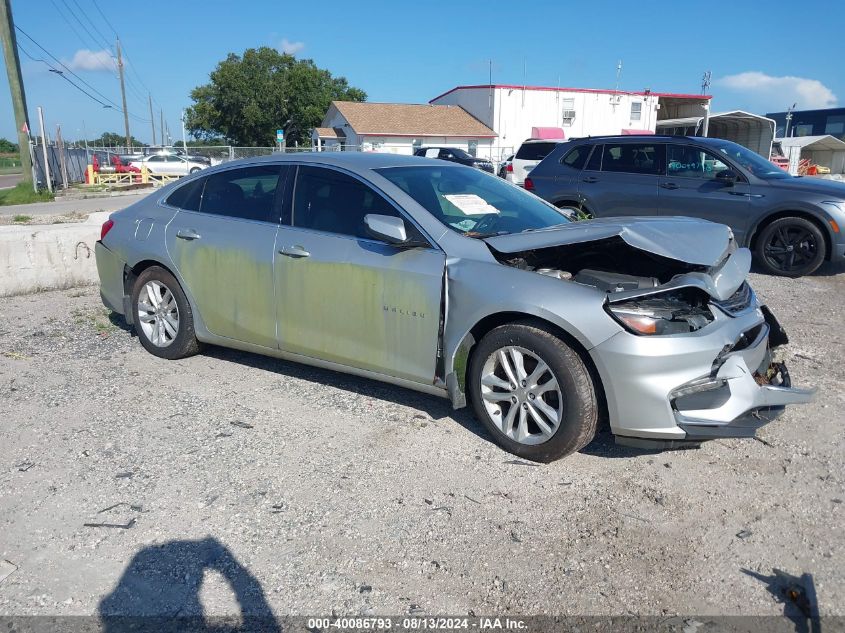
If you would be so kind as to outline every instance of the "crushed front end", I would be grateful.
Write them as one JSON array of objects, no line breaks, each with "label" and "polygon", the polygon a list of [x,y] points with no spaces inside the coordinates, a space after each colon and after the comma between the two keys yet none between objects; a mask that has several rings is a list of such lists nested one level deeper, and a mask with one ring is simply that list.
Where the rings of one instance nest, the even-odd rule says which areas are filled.
[{"label": "crushed front end", "polygon": [[694,327],[701,315],[691,308],[688,320],[693,323],[687,332],[672,332],[665,335],[645,336],[623,331],[590,351],[604,381],[612,429],[620,443],[648,446],[643,440],[690,442],[723,437],[753,437],[757,429],[782,413],[786,405],[811,402],[816,390],[793,388],[785,364],[775,360],[776,348],[787,342],[786,334],[767,307],[759,304],[756,295],[747,283],[743,283],[731,296],[723,300],[710,299],[708,323]]}]

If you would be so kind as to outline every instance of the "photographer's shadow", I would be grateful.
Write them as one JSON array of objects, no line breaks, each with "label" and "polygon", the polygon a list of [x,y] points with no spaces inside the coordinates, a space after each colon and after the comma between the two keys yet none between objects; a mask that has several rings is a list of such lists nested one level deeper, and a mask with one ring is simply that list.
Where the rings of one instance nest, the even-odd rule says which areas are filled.
[{"label": "photographer's shadow", "polygon": [[[212,631],[220,633],[231,631],[257,631],[280,632],[281,628],[275,619],[259,582],[235,557],[227,548],[213,537],[197,541],[174,541],[144,548],[134,556],[114,590],[100,601],[99,609],[104,631]],[[216,571],[224,578],[236,597],[240,611],[240,617],[225,617],[205,618],[199,594],[206,569]]]}]

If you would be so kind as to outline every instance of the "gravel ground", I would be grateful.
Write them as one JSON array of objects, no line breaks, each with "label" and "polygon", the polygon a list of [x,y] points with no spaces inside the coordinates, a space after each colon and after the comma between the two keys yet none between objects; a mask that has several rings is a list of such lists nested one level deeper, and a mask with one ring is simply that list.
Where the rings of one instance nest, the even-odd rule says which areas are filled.
[{"label": "gravel ground", "polygon": [[716,440],[697,450],[652,453],[617,447],[606,431],[581,453],[550,465],[529,464],[497,449],[467,410],[452,412],[447,401],[364,380],[217,347],[186,361],[164,361],[147,354],[121,321],[103,309],[95,287],[3,299],[0,310],[0,580],[0,614],[193,613],[223,614],[270,609],[278,615],[379,614],[782,614],[781,581],[773,581],[775,568],[812,582],[821,615],[845,615],[845,578],[843,418],[845,267],[828,267],[813,277],[790,281],[753,274],[753,284],[793,338],[784,355],[796,383],[818,385],[821,395],[814,404],[793,408],[751,440]]}]

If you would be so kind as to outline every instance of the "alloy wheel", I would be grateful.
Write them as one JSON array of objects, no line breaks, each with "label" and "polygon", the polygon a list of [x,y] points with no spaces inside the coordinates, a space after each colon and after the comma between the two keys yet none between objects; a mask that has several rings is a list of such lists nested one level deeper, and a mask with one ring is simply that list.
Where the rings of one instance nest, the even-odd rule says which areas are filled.
[{"label": "alloy wheel", "polygon": [[151,280],[145,284],[138,295],[137,312],[137,319],[145,335],[151,343],[157,347],[166,347],[172,344],[179,332],[179,309],[174,295],[166,285],[156,280]]},{"label": "alloy wheel", "polygon": [[535,445],[550,440],[560,425],[563,414],[563,396],[557,379],[551,369],[539,356],[524,348],[516,346],[507,346],[494,351],[483,364],[481,379],[481,395],[483,404],[498,429],[507,437],[522,444]]},{"label": "alloy wheel", "polygon": [[785,272],[790,272],[802,268],[815,259],[818,251],[818,244],[814,235],[804,227],[796,225],[778,227],[764,247],[764,257],[773,268]]}]

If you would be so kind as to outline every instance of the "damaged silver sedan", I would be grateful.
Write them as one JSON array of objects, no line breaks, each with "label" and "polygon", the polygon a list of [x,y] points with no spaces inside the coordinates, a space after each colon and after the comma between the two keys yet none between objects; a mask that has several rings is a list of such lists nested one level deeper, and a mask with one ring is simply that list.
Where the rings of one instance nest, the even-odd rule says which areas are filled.
[{"label": "damaged silver sedan", "polygon": [[748,437],[790,404],[808,402],[814,392],[792,387],[787,368],[772,357],[774,349],[787,341],[783,330],[746,282],[751,257],[747,249],[738,248],[728,227],[690,218],[624,218],[572,223],[557,209],[521,189],[476,169],[420,158],[380,154],[322,153],[275,156],[231,163],[190,176],[111,216],[95,249],[103,302],[134,325],[143,347],[158,356],[175,360],[198,352],[203,344],[221,345],[361,375],[448,398],[456,408],[470,404],[497,442],[508,451],[535,461],[551,461],[581,449],[592,440],[600,421],[606,418],[618,441],[647,446],[678,445],[719,437]]}]

